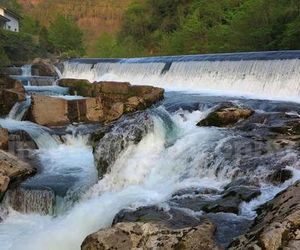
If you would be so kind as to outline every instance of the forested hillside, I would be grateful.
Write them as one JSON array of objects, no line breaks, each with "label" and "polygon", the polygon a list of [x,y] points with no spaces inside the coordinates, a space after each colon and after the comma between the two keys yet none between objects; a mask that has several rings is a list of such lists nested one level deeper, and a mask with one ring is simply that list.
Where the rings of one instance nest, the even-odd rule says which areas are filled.
[{"label": "forested hillside", "polygon": [[[300,0],[294,0],[177,0],[147,0],[144,2],[137,2],[130,5],[125,14],[124,21],[122,25],[122,29],[117,39],[117,44],[123,47],[129,46],[138,48],[137,55],[161,54],[186,54],[220,52],[253,51],[269,50],[292,49],[300,49]],[[104,48],[103,53],[109,49]]]},{"label": "forested hillside", "polygon": [[123,14],[129,4],[133,0],[56,0],[17,0],[22,5],[24,14],[29,16],[34,19],[39,21],[41,25],[49,26],[49,25],[55,18],[57,14],[67,15],[73,17],[83,33],[84,43],[88,54],[92,55],[94,50],[96,40],[105,32],[110,34],[114,34],[120,29]]},{"label": "forested hillside", "polygon": [[300,49],[300,0],[117,0],[0,0],[8,4],[16,1],[20,4],[9,4],[24,16],[22,23],[22,32],[31,35],[42,51],[62,57],[82,56],[95,57],[130,57],[156,55],[190,54],[224,52]]}]

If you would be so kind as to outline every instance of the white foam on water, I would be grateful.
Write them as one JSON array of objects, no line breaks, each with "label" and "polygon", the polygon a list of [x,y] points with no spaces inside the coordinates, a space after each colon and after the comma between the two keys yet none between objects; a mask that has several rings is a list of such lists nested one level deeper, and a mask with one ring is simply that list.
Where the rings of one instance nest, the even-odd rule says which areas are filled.
[{"label": "white foam on water", "polygon": [[293,167],[291,167],[287,166],[286,169],[291,170],[293,174],[293,177],[289,180],[285,181],[285,182],[278,186],[267,184],[262,183],[261,190],[261,195],[257,198],[248,202],[243,202],[240,207],[240,215],[249,219],[254,219],[257,215],[256,211],[255,210],[261,205],[271,200],[280,192],[286,189],[297,181],[300,180],[300,170]]},{"label": "white foam on water", "polygon": [[[211,140],[215,140],[221,136],[215,130],[196,128],[190,128],[190,132],[180,138],[172,146],[165,148],[165,131],[161,119],[156,119],[154,131],[145,136],[139,144],[130,146],[121,154],[113,166],[111,172],[107,174],[83,197],[81,201],[66,214],[53,218],[34,215],[27,215],[13,214],[0,225],[0,242],[3,250],[13,249],[32,250],[48,249],[53,250],[65,250],[80,249],[80,245],[87,235],[99,229],[110,225],[115,215],[122,209],[156,204],[166,201],[176,191],[188,187],[210,187],[219,188],[230,180],[226,178],[216,178],[212,171],[198,168],[201,164],[201,159],[206,157],[206,153],[198,154]],[[62,164],[86,164],[87,159],[81,155],[70,156],[77,152],[69,152],[61,145],[58,149],[52,149],[47,151],[45,159],[46,161],[60,157],[57,161]],[[50,171],[59,171],[59,163],[54,167],[51,161],[47,165]],[[184,119],[177,125],[184,129]],[[186,121],[187,127],[191,125]],[[195,116],[200,116],[197,112]],[[17,226],[19,222],[22,226]]]},{"label": "white foam on water", "polygon": [[60,144],[58,140],[50,134],[51,130],[47,128],[28,121],[18,121],[13,119],[7,118],[5,119],[0,119],[0,125],[4,128],[8,129],[10,132],[23,131],[27,132],[30,136],[35,142],[40,149],[48,149],[57,147]]},{"label": "white foam on water", "polygon": [[[228,138],[226,131],[210,128],[200,128],[195,125],[203,114],[197,111],[191,113],[180,111],[171,116],[176,128],[174,133],[168,133],[163,120],[159,116],[154,118],[154,130],[149,132],[138,145],[131,145],[122,152],[107,174],[83,195],[78,203],[70,210],[56,217],[40,216],[33,214],[25,214],[11,213],[0,225],[0,234],[1,250],[79,250],[81,244],[86,236],[102,228],[110,227],[115,215],[122,209],[134,209],[139,207],[164,203],[177,191],[192,187],[221,189],[224,185],[230,182],[235,170],[226,165],[226,171],[217,171],[219,166],[218,159],[212,165],[212,155],[218,155],[222,145]],[[66,144],[49,150],[41,151],[41,157],[48,171],[53,172],[66,170],[71,166],[78,166],[80,171],[91,170],[92,149],[85,145],[85,137],[74,138],[70,136],[66,140]],[[262,196],[252,204],[247,204],[249,211],[257,205],[274,196],[268,195]],[[172,144],[166,143],[170,140],[169,136],[174,137]]]}]

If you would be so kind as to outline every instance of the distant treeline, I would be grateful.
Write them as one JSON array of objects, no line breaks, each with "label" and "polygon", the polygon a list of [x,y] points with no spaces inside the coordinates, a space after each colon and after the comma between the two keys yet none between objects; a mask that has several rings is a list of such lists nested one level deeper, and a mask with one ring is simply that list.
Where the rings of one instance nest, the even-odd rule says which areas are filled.
[{"label": "distant treeline", "polygon": [[117,36],[103,35],[99,38],[97,45],[96,56],[101,57],[138,56],[157,55],[206,53],[225,52],[250,51],[300,49],[300,0],[146,0],[132,3],[125,13],[121,30]]},{"label": "distant treeline", "polygon": [[[300,0],[140,0],[132,2],[124,13],[119,32],[110,32],[98,34],[93,42],[86,42],[86,30],[78,28],[78,7],[74,13],[58,11],[52,15],[48,23],[41,22],[22,7],[17,0],[0,0],[0,3],[6,5],[22,15],[21,32],[16,33],[0,30],[0,65],[26,61],[36,57],[58,56],[63,58],[84,56],[93,57],[132,57],[158,55],[192,54],[205,53],[298,49],[300,49]],[[90,1],[86,3],[92,8],[95,3],[100,8],[99,2]],[[74,7],[75,2],[69,0],[63,0],[63,7],[70,1]],[[97,12],[92,18],[97,19]],[[76,1],[79,7],[81,1]],[[36,5],[37,11],[40,5]],[[40,9],[40,13],[46,10]],[[104,0],[107,5],[108,0]],[[45,4],[50,2],[45,0]]]}]

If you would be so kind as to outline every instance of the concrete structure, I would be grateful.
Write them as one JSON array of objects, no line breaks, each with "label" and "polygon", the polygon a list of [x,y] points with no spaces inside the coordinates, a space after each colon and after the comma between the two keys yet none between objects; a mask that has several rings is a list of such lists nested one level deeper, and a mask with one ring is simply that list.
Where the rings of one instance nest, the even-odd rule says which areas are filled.
[{"label": "concrete structure", "polygon": [[4,7],[0,6],[0,27],[6,30],[7,30],[15,32],[19,32],[20,28],[20,24],[21,16],[20,16],[16,13]]}]

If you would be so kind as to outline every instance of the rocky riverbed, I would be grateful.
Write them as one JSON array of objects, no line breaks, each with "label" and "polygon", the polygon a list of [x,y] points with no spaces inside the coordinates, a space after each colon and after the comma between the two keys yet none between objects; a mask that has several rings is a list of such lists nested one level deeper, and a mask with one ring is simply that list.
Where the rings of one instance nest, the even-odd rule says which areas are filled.
[{"label": "rocky riverbed", "polygon": [[[42,88],[26,88],[19,81],[3,76],[0,81],[0,111],[2,118],[0,122],[0,197],[2,201],[0,212],[0,239],[3,244],[0,249],[39,249],[46,244],[51,249],[124,249],[299,249],[298,207],[299,179],[300,107],[298,103],[261,100],[167,91],[152,86],[134,85],[127,82],[100,81],[92,83],[84,79],[61,79],[41,93]],[[46,75],[53,76],[54,72],[49,70],[42,68]]]}]

